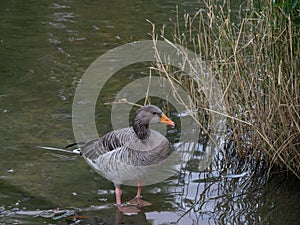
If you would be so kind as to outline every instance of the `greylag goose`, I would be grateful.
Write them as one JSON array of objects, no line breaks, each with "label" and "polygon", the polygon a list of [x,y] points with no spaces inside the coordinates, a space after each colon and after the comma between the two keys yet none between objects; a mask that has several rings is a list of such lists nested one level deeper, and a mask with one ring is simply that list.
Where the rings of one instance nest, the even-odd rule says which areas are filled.
[{"label": "greylag goose", "polygon": [[116,204],[118,207],[122,207],[121,200],[122,191],[120,185],[133,180],[137,186],[137,196],[128,203],[140,206],[146,206],[151,204],[141,199],[143,181],[147,175],[148,176],[147,172],[152,165],[158,164],[169,156],[172,152],[169,142],[165,137],[158,132],[149,128],[149,124],[160,123],[171,126],[175,126],[174,122],[165,115],[157,106],[151,105],[146,105],[137,110],[132,123],[131,127],[121,129],[112,131],[97,139],[88,142],[80,147],[81,154],[90,166],[97,172],[102,175],[107,179],[113,182],[115,186]]}]

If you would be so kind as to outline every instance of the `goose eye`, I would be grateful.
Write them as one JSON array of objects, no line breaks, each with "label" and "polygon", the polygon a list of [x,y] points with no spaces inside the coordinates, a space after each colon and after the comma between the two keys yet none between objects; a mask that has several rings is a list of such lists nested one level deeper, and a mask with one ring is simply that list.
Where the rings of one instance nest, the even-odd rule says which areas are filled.
[{"label": "goose eye", "polygon": [[157,112],[154,112],[151,114],[156,115],[157,115]]}]

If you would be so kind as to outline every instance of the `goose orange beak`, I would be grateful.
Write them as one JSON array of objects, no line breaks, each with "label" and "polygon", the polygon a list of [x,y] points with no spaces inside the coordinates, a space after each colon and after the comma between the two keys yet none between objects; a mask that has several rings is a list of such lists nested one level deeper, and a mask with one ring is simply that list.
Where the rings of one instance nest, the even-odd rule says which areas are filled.
[{"label": "goose orange beak", "polygon": [[175,123],[164,114],[163,113],[160,121],[160,122],[173,127],[175,126]]}]

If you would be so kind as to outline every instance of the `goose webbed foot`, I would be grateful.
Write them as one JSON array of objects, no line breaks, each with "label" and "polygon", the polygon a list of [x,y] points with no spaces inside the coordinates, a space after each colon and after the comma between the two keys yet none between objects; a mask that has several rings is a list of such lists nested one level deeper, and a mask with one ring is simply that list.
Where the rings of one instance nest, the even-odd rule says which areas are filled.
[{"label": "goose webbed foot", "polygon": [[120,204],[122,205],[117,205],[115,206],[119,209],[118,210],[124,214],[136,214],[142,211],[142,210],[137,207],[138,206],[126,204]]},{"label": "goose webbed foot", "polygon": [[149,202],[144,200],[140,197],[137,196],[135,197],[128,202],[128,204],[133,206],[142,207],[150,206],[153,205]]}]

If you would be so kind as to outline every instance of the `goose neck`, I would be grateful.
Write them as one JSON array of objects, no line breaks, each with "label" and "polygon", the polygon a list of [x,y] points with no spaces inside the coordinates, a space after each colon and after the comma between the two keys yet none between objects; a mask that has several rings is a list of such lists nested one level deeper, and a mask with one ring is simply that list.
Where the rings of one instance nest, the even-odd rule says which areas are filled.
[{"label": "goose neck", "polygon": [[139,139],[143,140],[149,137],[150,133],[149,126],[149,124],[145,125],[146,124],[142,124],[140,120],[134,120],[133,125],[134,132],[135,132]]}]

